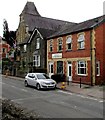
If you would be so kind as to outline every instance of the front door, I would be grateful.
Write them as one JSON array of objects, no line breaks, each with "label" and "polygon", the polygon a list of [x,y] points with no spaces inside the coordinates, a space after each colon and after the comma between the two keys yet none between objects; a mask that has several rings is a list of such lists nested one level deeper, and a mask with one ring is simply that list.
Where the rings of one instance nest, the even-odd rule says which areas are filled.
[{"label": "front door", "polygon": [[70,63],[68,63],[68,80],[71,81],[72,81],[72,64]]},{"label": "front door", "polygon": [[49,65],[49,77],[50,77],[54,74],[53,71],[53,62],[50,62]]}]

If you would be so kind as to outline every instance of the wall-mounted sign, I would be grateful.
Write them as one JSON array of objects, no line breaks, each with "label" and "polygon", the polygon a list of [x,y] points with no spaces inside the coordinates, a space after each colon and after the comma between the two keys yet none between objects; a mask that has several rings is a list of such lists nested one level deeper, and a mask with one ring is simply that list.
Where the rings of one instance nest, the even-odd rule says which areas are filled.
[{"label": "wall-mounted sign", "polygon": [[52,54],[52,58],[62,58],[62,53],[55,53],[57,54]]}]

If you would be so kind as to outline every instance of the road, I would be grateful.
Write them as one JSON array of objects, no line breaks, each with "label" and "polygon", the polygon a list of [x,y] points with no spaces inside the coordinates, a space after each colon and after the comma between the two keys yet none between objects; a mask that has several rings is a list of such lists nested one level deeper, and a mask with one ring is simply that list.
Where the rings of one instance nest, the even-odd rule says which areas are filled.
[{"label": "road", "polygon": [[15,78],[11,78],[7,77],[8,78],[2,77],[2,82],[0,82],[1,85],[2,83],[2,97],[5,98],[10,99],[15,102],[20,104],[24,107],[28,108],[29,110],[33,110],[37,113],[45,118],[103,118],[103,104],[102,100],[95,99],[91,97],[82,96],[78,94],[68,92],[57,89],[55,90],[41,90],[39,91],[32,87],[24,87],[24,83],[23,80],[19,80]]}]

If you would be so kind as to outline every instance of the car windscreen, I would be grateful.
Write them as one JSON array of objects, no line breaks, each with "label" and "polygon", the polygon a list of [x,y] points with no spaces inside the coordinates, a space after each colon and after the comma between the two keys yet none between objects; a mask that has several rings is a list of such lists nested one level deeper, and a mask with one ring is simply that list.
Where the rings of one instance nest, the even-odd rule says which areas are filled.
[{"label": "car windscreen", "polygon": [[38,74],[36,75],[38,79],[51,79],[45,74]]}]

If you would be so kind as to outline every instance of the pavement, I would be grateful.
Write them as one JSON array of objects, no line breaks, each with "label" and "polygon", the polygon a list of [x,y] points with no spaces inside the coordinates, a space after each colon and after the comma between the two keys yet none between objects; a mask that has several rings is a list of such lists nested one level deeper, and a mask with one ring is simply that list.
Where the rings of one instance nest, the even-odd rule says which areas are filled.
[{"label": "pavement", "polygon": [[[65,81],[64,86],[62,83],[58,83],[57,85],[57,89],[63,90],[69,92],[78,94],[86,96],[95,97],[93,98],[101,99],[105,100],[105,86],[101,86],[97,85],[98,86],[95,85],[93,86],[81,84],[81,87],[80,84],[76,83],[71,83],[73,82],[69,83],[69,86]],[[8,78],[14,78],[20,80],[24,80],[24,78],[16,77],[12,76],[8,76]],[[2,76],[4,76],[3,74]]]},{"label": "pavement", "polygon": [[69,86],[66,82],[65,84],[65,87],[62,87],[62,84],[64,86],[62,83],[58,83],[57,85],[57,89],[58,88],[62,90],[74,93],[83,95],[93,97],[99,99],[104,99],[105,101],[105,86],[98,86],[100,85],[95,86],[97,85],[93,86],[81,84],[81,87],[80,84],[76,83],[71,83],[73,82],[69,83]]}]

